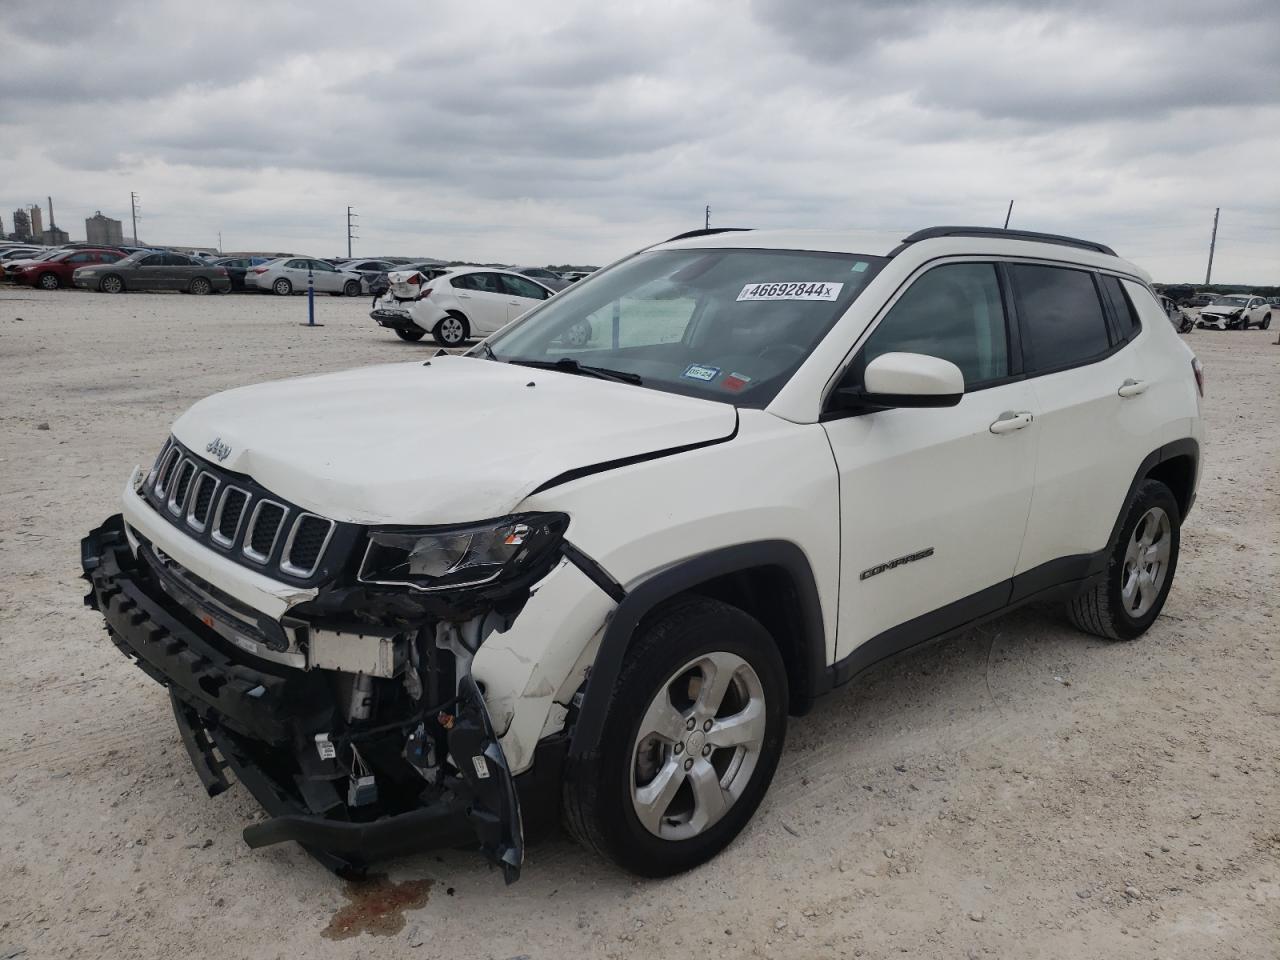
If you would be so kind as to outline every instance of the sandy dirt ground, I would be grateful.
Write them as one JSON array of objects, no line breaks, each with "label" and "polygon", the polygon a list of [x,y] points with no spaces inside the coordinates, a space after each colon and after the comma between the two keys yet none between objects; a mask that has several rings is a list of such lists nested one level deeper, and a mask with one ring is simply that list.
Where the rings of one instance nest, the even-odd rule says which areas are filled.
[{"label": "sandy dirt ground", "polygon": [[105,295],[2,290],[0,303],[0,957],[493,958],[639,957],[1266,958],[1280,957],[1280,559],[1280,350],[1276,330],[1187,335],[1208,369],[1206,464],[1168,607],[1148,635],[1134,644],[1110,644],[1074,631],[1054,609],[1028,609],[877,668],[792,723],[778,777],[754,821],[727,852],[701,869],[667,881],[638,881],[601,863],[561,836],[533,847],[520,882],[510,888],[472,853],[449,851],[388,863],[389,884],[348,888],[292,845],[249,851],[239,830],[260,813],[241,788],[211,801],[204,795],[180,745],[164,691],[118,654],[80,597],[78,539],[112,512],[133,464],[151,461],[175,416],[205,394],[264,379],[428,356],[434,347],[404,343],[370,325],[366,300],[317,299],[321,329],[301,330],[306,301],[255,296]]}]

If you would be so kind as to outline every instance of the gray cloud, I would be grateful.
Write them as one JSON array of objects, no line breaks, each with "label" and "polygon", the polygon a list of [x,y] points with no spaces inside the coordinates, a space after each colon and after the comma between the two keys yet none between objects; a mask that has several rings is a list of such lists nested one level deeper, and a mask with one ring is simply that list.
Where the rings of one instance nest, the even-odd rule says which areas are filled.
[{"label": "gray cloud", "polygon": [[535,261],[605,260],[699,221],[706,201],[716,222],[897,231],[941,221],[995,221],[1016,196],[1015,224],[1091,235],[1154,254],[1144,264],[1159,275],[1189,272],[1202,256],[1205,211],[1221,204],[1234,246],[1220,252],[1219,269],[1262,281],[1277,261],[1279,197],[1271,167],[1280,136],[1280,7],[1256,0],[1189,2],[887,0],[743,3],[489,4],[480,9],[399,3],[310,4],[307,10],[252,2],[162,6],[124,0],[110,4],[73,2],[7,9],[0,41],[0,140],[7,145],[0,212],[53,192],[65,227],[99,207],[118,216],[131,188],[144,194],[147,235],[157,242],[207,242],[220,228],[243,244],[334,252],[344,243],[334,211],[355,203],[364,223],[361,249]]}]

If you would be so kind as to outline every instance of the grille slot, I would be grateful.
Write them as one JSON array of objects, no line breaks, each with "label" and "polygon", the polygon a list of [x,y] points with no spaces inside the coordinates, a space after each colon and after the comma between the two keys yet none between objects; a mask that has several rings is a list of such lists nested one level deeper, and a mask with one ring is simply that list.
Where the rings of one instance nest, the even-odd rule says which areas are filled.
[{"label": "grille slot", "polygon": [[196,465],[191,459],[185,459],[177,470],[172,485],[172,491],[169,498],[168,505],[171,512],[177,515],[181,514],[183,509],[190,482],[196,471]]},{"label": "grille slot", "polygon": [[237,537],[250,495],[245,490],[235,487],[229,487],[224,490],[215,515],[212,539],[224,547],[230,547]]},{"label": "grille slot", "polygon": [[243,552],[247,557],[260,563],[264,563],[269,559],[274,547],[287,511],[284,505],[265,499],[256,504],[250,518],[243,546]]},{"label": "grille slot", "polygon": [[291,529],[282,552],[281,568],[284,572],[303,578],[310,577],[314,572],[335,528],[333,521],[313,514],[302,513],[298,517]]},{"label": "grille slot", "polygon": [[169,486],[169,482],[178,463],[181,458],[181,451],[175,445],[163,460],[155,482],[155,490],[158,497],[164,498]]},{"label": "grille slot", "polygon": [[196,481],[187,516],[187,521],[190,525],[198,530],[203,531],[207,528],[218,484],[217,478],[206,472],[200,475]]}]

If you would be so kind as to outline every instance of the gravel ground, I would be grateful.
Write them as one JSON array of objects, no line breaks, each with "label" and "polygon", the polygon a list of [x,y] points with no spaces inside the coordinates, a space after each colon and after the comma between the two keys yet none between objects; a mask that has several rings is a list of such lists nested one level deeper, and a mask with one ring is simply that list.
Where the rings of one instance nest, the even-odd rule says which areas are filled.
[{"label": "gravel ground", "polygon": [[365,300],[317,299],[319,330],[301,330],[306,301],[252,296],[108,295],[0,290],[0,957],[384,957],[513,958],[698,956],[797,957],[1280,957],[1280,687],[1277,683],[1280,384],[1276,330],[1188,335],[1208,370],[1207,447],[1199,501],[1185,528],[1179,572],[1164,615],[1142,641],[1112,645],[1074,631],[1054,609],[1028,609],[877,668],[790,726],[788,747],[773,787],[752,824],[725,854],[697,871],[666,881],[637,881],[604,865],[561,837],[532,848],[521,882],[509,888],[471,853],[449,851],[389,863],[389,883],[348,888],[291,845],[250,852],[239,831],[258,811],[240,788],[212,801],[204,796],[179,743],[164,692],[111,648],[97,615],[81,607],[77,540],[111,512],[132,465],[152,459],[172,420],[194,400],[221,389],[278,377],[430,355],[433,349],[371,328]]}]

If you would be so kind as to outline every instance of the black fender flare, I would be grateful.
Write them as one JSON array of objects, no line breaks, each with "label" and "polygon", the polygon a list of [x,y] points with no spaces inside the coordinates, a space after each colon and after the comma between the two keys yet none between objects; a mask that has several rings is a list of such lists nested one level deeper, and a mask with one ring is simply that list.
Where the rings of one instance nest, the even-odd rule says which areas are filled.
[{"label": "black fender flare", "polygon": [[829,688],[824,621],[815,577],[807,556],[793,541],[765,540],[720,548],[687,559],[654,573],[628,590],[609,618],[587,680],[568,749],[569,768],[596,760],[615,683],[636,629],[643,617],[664,601],[723,575],[764,567],[782,568],[794,583],[801,618],[797,635],[795,665],[801,673],[797,686],[803,695],[792,703],[792,713],[804,713],[814,697]]},{"label": "black fender flare", "polygon": [[1183,520],[1194,502],[1196,494],[1194,485],[1199,476],[1200,464],[1200,455],[1199,444],[1194,438],[1184,437],[1165,444],[1153,451],[1144,458],[1138,468],[1122,503],[1122,507],[1115,521],[1111,535],[1102,553],[1105,558],[1118,537],[1122,525],[1137,492],[1138,487],[1159,464],[1178,457],[1189,456],[1194,464],[1193,485],[1185,505],[1179,504],[1183,509]]}]

